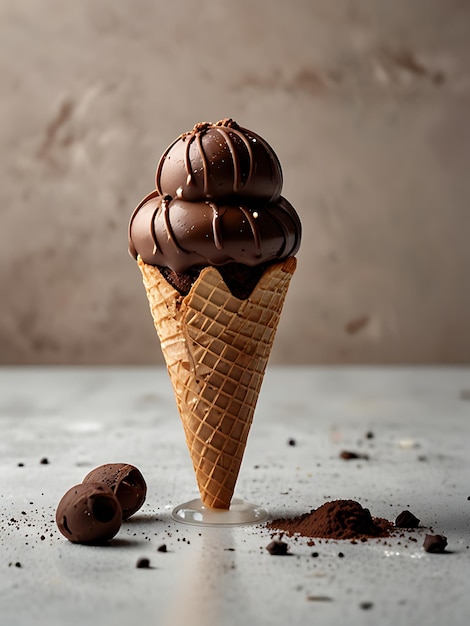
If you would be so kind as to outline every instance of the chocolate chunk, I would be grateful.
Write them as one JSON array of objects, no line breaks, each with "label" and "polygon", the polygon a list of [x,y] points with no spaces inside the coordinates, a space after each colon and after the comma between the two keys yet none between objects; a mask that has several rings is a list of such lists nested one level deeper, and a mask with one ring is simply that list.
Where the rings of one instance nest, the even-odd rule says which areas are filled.
[{"label": "chocolate chunk", "polygon": [[447,538],[442,535],[432,535],[426,534],[425,539],[423,545],[425,551],[432,553],[444,553],[447,545]]},{"label": "chocolate chunk", "polygon": [[139,558],[136,563],[136,568],[143,569],[150,569],[150,560],[147,558]]},{"label": "chocolate chunk", "polygon": [[121,506],[123,519],[127,519],[143,506],[146,496],[147,488],[146,483],[140,471],[133,465],[121,463],[113,463],[100,466],[91,471],[83,480],[84,483],[93,482],[103,483],[109,487],[115,494]]},{"label": "chocolate chunk", "polygon": [[288,441],[288,445],[291,446],[295,446],[296,444],[296,440],[293,438],[289,438]]},{"label": "chocolate chunk", "polygon": [[404,510],[404,511],[400,513],[397,517],[395,521],[395,526],[399,528],[415,528],[419,527],[420,521],[417,517],[408,510]]},{"label": "chocolate chunk", "polygon": [[162,552],[166,553],[167,552],[167,548],[166,544],[163,544],[159,546],[157,550],[158,552]]},{"label": "chocolate chunk", "polygon": [[120,504],[112,490],[104,484],[88,482],[74,486],[64,494],[58,505],[56,512],[56,523],[61,533],[73,543],[94,544],[101,544],[107,542],[117,534],[122,522],[122,512]]},{"label": "chocolate chunk", "polygon": [[288,544],[282,541],[278,540],[273,540],[266,548],[268,552],[272,555],[288,555]]}]

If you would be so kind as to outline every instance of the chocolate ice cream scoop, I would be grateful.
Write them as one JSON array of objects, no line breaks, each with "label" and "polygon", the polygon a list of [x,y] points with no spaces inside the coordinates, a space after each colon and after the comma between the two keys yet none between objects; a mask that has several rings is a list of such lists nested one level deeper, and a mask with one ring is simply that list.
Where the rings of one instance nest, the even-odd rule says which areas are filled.
[{"label": "chocolate ice cream scoop", "polygon": [[155,190],[141,202],[134,212],[129,225],[130,252],[135,258],[139,255],[146,264],[168,267],[177,272],[185,272],[192,267],[209,265],[218,266],[234,262],[252,267],[266,262],[280,260],[296,254],[300,246],[301,227],[297,212],[283,196],[271,203],[259,201],[254,204],[247,201],[231,204],[208,201],[189,202],[168,196],[163,197]]},{"label": "chocolate ice cream scoop", "polygon": [[113,491],[121,506],[122,510],[122,518],[127,519],[141,508],[145,500],[147,488],[146,483],[140,471],[133,465],[121,463],[104,464],[98,467],[93,470],[84,478],[83,483],[102,483],[108,487]]},{"label": "chocolate ice cream scoop", "polygon": [[76,485],[67,491],[59,502],[56,512],[56,522],[61,533],[73,543],[90,544],[102,544],[113,538],[118,532],[122,522],[122,511],[119,502],[111,489],[102,483],[93,483],[89,482]]},{"label": "chocolate ice cream scoop", "polygon": [[248,298],[264,272],[271,265],[295,256],[299,249],[301,240],[301,222],[293,206],[282,195],[282,171],[278,158],[269,144],[257,134],[240,126],[230,118],[213,124],[204,122],[195,125],[192,131],[182,134],[170,145],[161,158],[156,171],[156,189],[142,200],[131,216],[128,232],[130,254],[148,265],[157,267],[167,281],[182,295],[187,295],[202,269],[208,266],[216,267],[232,294],[239,299]]},{"label": "chocolate ice cream scoop", "polygon": [[190,201],[226,199],[234,196],[262,199],[268,202],[279,199],[282,186],[282,170],[278,159],[272,148],[262,137],[247,129],[241,127],[231,119],[225,119],[213,124],[205,122],[196,124],[193,130],[182,134],[169,146],[161,158],[156,171],[156,189],[160,195],[168,195]]}]

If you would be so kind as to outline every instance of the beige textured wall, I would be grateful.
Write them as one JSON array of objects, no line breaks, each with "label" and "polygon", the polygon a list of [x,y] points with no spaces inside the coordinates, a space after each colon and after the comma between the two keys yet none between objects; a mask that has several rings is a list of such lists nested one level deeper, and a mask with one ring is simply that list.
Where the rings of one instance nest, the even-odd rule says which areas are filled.
[{"label": "beige textured wall", "polygon": [[304,225],[303,245],[274,350],[272,363],[470,362],[470,2],[460,0],[211,0],[160,2],[155,0],[0,0],[1,141],[3,161],[0,179],[0,363],[161,363],[161,358],[137,268],[127,253],[127,221],[137,201],[152,189],[155,165],[167,144],[198,121],[231,117],[264,136],[275,148],[283,165],[286,197],[296,206]]}]

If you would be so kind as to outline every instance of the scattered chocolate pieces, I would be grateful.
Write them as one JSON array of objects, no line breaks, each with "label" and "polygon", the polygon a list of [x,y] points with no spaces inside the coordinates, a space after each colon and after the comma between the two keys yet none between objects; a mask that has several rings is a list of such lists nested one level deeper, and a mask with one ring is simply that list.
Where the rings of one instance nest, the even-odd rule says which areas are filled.
[{"label": "scattered chocolate pieces", "polygon": [[434,535],[426,534],[425,539],[423,545],[425,551],[432,553],[444,553],[447,545],[447,538],[442,535]]},{"label": "scattered chocolate pieces", "polygon": [[91,482],[77,485],[68,490],[59,502],[56,512],[56,523],[61,533],[73,543],[79,543],[95,545],[105,543],[114,537],[120,528],[122,520],[122,512],[120,504],[112,490],[104,484]]},{"label": "scattered chocolate pieces", "polygon": [[273,540],[266,548],[268,552],[272,555],[288,555],[288,544],[282,541],[278,540]]},{"label": "scattered chocolate pieces", "polygon": [[420,521],[414,514],[407,510],[403,510],[397,517],[395,521],[395,526],[398,528],[419,528]]},{"label": "scattered chocolate pieces", "polygon": [[121,506],[123,519],[127,519],[143,506],[146,496],[147,488],[146,483],[140,471],[132,465],[123,463],[114,463],[100,466],[91,471],[84,479],[82,483],[93,482],[103,483],[108,486],[115,494]]},{"label": "scattered chocolate pieces", "polygon": [[150,560],[147,558],[141,557],[143,558],[139,558],[136,563],[136,568],[141,569],[150,569]]},{"label": "scattered chocolate pieces", "polygon": [[340,454],[339,457],[345,460],[351,460],[356,459],[369,460],[369,456],[366,454],[343,450]]}]

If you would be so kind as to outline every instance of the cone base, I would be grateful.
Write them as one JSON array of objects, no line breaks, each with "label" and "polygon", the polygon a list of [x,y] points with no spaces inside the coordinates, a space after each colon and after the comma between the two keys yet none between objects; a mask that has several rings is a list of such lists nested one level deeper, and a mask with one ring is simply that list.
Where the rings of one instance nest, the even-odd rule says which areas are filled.
[{"label": "cone base", "polygon": [[172,518],[176,521],[186,524],[204,526],[215,526],[219,527],[230,526],[239,526],[263,522],[267,517],[267,511],[262,507],[235,497],[231,502],[229,510],[222,510],[212,509],[205,506],[199,498],[182,504],[176,507],[172,513]]}]

